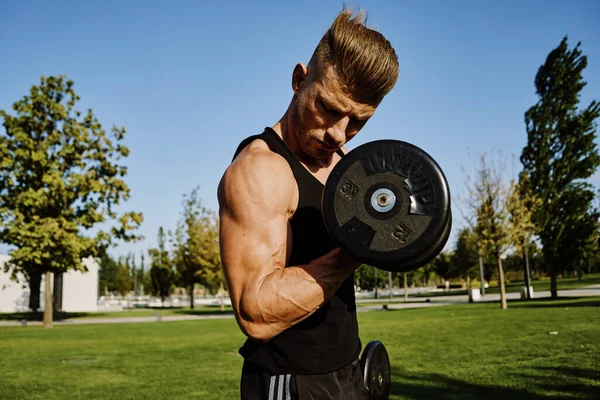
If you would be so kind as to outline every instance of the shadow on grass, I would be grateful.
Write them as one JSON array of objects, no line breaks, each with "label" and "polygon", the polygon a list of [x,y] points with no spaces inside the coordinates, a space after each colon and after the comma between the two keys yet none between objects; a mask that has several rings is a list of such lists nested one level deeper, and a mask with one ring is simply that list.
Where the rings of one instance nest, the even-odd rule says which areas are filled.
[{"label": "shadow on grass", "polygon": [[203,309],[199,310],[193,309],[186,309],[176,310],[174,314],[181,315],[193,315],[197,316],[208,315],[218,315],[229,314],[233,313],[232,307],[225,307],[225,311],[221,311],[217,306],[215,309]]},{"label": "shadow on grass", "polygon": [[137,307],[130,310],[145,311],[154,311],[160,314],[161,310],[166,315],[210,315],[225,314],[229,314],[233,312],[232,308],[226,305],[224,311],[221,311],[220,306],[208,306],[204,305],[197,308],[192,309],[188,307]]},{"label": "shadow on grass", "polygon": [[[4,313],[0,314],[0,320],[9,321],[20,321],[24,320],[29,321],[43,321],[43,312],[36,313],[30,312],[21,312],[17,313]],[[104,313],[89,313],[83,312],[79,313],[57,312],[53,314],[53,320],[55,321],[76,318],[93,317],[103,317],[107,315]]]},{"label": "shadow on grass", "polygon": [[[198,309],[161,307],[153,307],[137,308],[115,312],[55,312],[53,316],[53,321],[61,321],[73,319],[88,318],[124,318],[147,317],[151,317],[157,314],[162,316],[171,315],[195,315],[193,316],[230,314],[233,312],[231,307],[226,307],[225,311],[221,311],[219,307],[204,307]],[[0,313],[0,321],[43,321],[43,312],[36,313],[30,312],[20,312],[18,313]],[[138,313],[145,311],[148,313],[142,314]],[[132,314],[128,315],[129,311]]]},{"label": "shadow on grass", "polygon": [[[536,370],[541,371],[547,371],[550,373],[555,373],[564,376],[569,376],[589,380],[595,381],[597,385],[600,385],[600,376],[596,370],[583,369],[579,369],[560,367],[555,367],[551,368],[547,367],[537,367]],[[600,393],[598,391],[595,393]]]},{"label": "shadow on grass", "polygon": [[412,294],[411,297],[423,298],[430,297],[438,297],[451,296],[462,295],[466,296],[468,295],[467,290],[451,290],[447,292],[429,292]]},{"label": "shadow on grass", "polygon": [[600,307],[600,297],[559,297],[555,299],[548,298],[536,299],[528,301],[520,300],[508,300],[509,307],[524,308],[564,308],[587,307]]},{"label": "shadow on grass", "polygon": [[[517,387],[510,387],[511,382],[504,382],[505,386],[488,385],[462,381],[451,377],[433,373],[416,375],[404,373],[398,368],[392,368],[392,374],[391,395],[399,396],[404,399],[443,399],[478,400],[482,399],[491,400],[550,400],[573,399],[592,400],[598,398],[598,383],[585,382],[585,380],[597,379],[598,372],[593,370],[572,368],[535,368],[534,374],[528,375],[520,374]],[[540,376],[541,372],[545,376]]]}]

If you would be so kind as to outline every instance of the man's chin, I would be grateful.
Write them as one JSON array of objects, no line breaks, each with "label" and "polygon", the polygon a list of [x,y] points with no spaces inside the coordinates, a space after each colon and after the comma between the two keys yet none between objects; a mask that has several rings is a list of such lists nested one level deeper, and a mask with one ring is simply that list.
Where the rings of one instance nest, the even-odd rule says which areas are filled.
[{"label": "man's chin", "polygon": [[328,165],[332,161],[334,153],[336,152],[336,149],[327,149],[320,146],[316,146],[312,145],[313,146],[307,146],[303,148],[304,157],[305,157],[319,164],[324,164]]},{"label": "man's chin", "polygon": [[319,164],[324,165],[328,165],[332,162],[335,151],[329,151],[322,149],[318,149],[313,153],[312,158]]}]

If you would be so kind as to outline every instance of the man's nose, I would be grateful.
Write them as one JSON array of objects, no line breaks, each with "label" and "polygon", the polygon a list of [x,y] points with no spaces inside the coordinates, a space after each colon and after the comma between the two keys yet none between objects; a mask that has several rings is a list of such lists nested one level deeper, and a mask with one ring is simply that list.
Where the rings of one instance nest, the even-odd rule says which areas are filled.
[{"label": "man's nose", "polygon": [[344,117],[339,120],[327,130],[326,141],[331,145],[339,147],[345,142],[346,138],[346,130],[348,125],[349,117]]}]

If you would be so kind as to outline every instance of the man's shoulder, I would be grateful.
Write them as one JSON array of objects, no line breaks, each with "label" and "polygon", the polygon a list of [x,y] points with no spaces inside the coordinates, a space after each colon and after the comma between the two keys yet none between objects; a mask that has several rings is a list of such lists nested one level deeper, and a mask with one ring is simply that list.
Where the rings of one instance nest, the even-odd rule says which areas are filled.
[{"label": "man's shoulder", "polygon": [[219,185],[219,197],[225,194],[247,195],[253,198],[268,197],[267,193],[274,199],[287,203],[295,197],[294,189],[296,185],[294,176],[290,166],[286,159],[271,149],[266,142],[260,139],[255,139],[246,145],[239,153],[225,171]]},{"label": "man's shoulder", "polygon": [[251,172],[255,170],[259,173],[265,168],[269,169],[274,168],[285,174],[288,170],[291,174],[291,169],[287,160],[279,154],[271,149],[265,141],[259,138],[255,138],[246,145],[232,162],[229,168],[242,168],[244,169],[249,168]]}]

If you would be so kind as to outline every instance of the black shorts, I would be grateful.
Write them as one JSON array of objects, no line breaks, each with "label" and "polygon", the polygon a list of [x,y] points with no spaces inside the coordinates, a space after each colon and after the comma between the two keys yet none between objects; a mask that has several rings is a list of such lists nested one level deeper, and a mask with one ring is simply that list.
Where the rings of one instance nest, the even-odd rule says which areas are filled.
[{"label": "black shorts", "polygon": [[242,371],[240,391],[242,400],[334,400],[338,399],[349,400],[368,400],[368,394],[364,386],[363,376],[359,361],[355,361],[339,370],[330,373],[313,375],[285,374],[275,375],[254,364],[245,361]]}]

